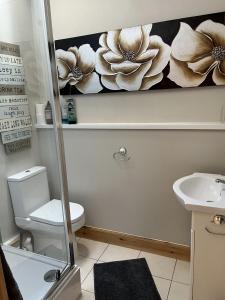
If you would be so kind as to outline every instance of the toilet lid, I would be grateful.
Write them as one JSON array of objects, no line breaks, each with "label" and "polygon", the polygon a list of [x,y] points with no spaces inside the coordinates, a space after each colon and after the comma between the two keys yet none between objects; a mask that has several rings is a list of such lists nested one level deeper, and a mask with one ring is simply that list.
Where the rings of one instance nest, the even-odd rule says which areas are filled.
[{"label": "toilet lid", "polygon": [[[59,200],[53,199],[42,206],[33,212],[29,215],[32,220],[40,222],[58,226],[60,225],[64,225],[64,222],[62,208],[62,202]],[[74,223],[79,221],[82,217],[84,213],[84,208],[80,205],[79,204],[70,202],[69,204],[70,206],[71,222]]]}]

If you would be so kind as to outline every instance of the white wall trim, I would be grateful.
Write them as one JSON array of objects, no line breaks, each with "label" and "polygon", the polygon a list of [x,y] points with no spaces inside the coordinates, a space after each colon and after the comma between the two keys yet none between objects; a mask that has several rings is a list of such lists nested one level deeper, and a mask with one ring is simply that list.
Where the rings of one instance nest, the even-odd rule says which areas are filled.
[{"label": "white wall trim", "polygon": [[[67,124],[63,124],[63,129],[75,130],[77,129],[100,130],[106,130],[104,129],[111,130],[225,130],[225,123],[219,122],[171,122],[167,123],[88,123],[70,124],[72,125]],[[53,128],[53,125],[38,125],[37,123],[36,128],[39,129],[49,129]]]}]

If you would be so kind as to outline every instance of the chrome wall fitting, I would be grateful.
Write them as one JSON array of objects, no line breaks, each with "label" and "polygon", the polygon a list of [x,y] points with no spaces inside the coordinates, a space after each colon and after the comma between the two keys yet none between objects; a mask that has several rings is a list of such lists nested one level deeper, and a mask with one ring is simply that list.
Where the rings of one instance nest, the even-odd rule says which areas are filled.
[{"label": "chrome wall fitting", "polygon": [[127,156],[127,149],[124,147],[120,147],[119,151],[114,153],[113,156],[114,159],[117,160],[123,161],[127,161],[131,159],[131,157]]}]

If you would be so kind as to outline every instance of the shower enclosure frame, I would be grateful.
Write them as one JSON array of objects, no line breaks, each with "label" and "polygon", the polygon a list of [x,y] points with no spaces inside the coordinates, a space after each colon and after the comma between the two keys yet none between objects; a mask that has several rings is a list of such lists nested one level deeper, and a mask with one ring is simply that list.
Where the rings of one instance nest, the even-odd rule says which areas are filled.
[{"label": "shower enclosure frame", "polygon": [[61,197],[63,206],[63,212],[67,245],[67,259],[68,257],[67,265],[63,271],[60,280],[54,284],[52,288],[48,292],[45,299],[51,299],[52,295],[57,293],[64,288],[66,279],[66,277],[68,281],[77,271],[80,281],[80,273],[79,269],[75,264],[75,250],[73,244],[74,238],[72,230],[69,201],[69,197],[67,175],[65,155],[63,133],[61,114],[60,96],[58,82],[57,70],[55,54],[55,47],[52,27],[51,14],[50,0],[39,0],[42,2],[43,10],[43,15],[45,22],[45,29],[46,35],[45,37],[48,43],[48,52],[50,64],[48,67],[49,74],[51,74],[51,79],[50,81],[52,85],[51,87],[53,95],[51,103],[52,106],[54,131],[56,142],[56,148],[59,168]]},{"label": "shower enclosure frame", "polygon": [[[26,46],[31,44],[30,49],[34,50],[36,56],[32,56],[32,59],[36,60],[36,58],[42,60],[41,71],[43,82],[34,88],[43,88],[43,94],[41,90],[37,97],[40,101],[48,99],[51,103],[53,115],[53,128],[51,133],[54,133],[56,154],[57,158],[55,161],[55,165],[59,174],[59,187],[60,193],[57,194],[62,203],[64,223],[64,235],[65,243],[62,243],[63,250],[66,250],[67,258],[62,264],[61,272],[59,280],[49,284],[41,295],[42,300],[53,300],[75,299],[81,293],[80,270],[75,264],[75,260],[74,245],[75,237],[72,230],[69,201],[69,197],[65,156],[64,147],[63,131],[62,127],[61,116],[60,97],[58,84],[54,42],[51,19],[50,0],[30,0],[24,2],[24,6],[20,6],[27,12],[31,12],[29,22],[30,28],[28,28],[29,38],[25,37]],[[2,262],[0,257],[0,300],[9,300],[7,289],[8,287],[2,266]],[[28,255],[24,252],[25,261],[29,257],[32,262],[32,254]],[[37,289],[37,294],[33,293],[34,298],[40,298]],[[24,27],[22,27],[21,34],[23,34]],[[12,6],[12,12],[14,12],[14,6]],[[42,280],[44,285],[44,275]],[[24,281],[26,284],[26,279],[24,276]],[[1,232],[0,234],[0,243],[1,241]],[[23,271],[23,266],[21,270]]]},{"label": "shower enclosure frame", "polygon": [[45,14],[46,30],[50,63],[50,70],[52,85],[53,97],[54,101],[51,101],[51,103],[53,114],[54,133],[55,133],[58,163],[59,163],[60,183],[61,197],[63,205],[63,212],[65,224],[65,230],[67,237],[68,244],[67,249],[68,260],[70,265],[74,265],[75,262],[74,259],[73,236],[71,220],[69,202],[69,197],[68,186],[66,165],[64,145],[63,132],[61,117],[61,113],[60,98],[58,82],[57,75],[57,71],[55,55],[55,50],[51,19],[50,0],[42,0],[44,3]]}]

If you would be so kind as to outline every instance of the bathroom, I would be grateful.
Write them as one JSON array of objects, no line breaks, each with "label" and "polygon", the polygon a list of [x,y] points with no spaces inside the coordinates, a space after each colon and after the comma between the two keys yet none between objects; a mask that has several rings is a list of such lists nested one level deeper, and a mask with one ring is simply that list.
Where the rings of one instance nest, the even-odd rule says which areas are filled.
[{"label": "bathroom", "polygon": [[[0,158],[0,243],[23,300],[58,299],[105,300],[109,299],[222,300],[225,290],[222,282],[225,264],[221,258],[225,248],[223,240],[225,211],[219,206],[222,201],[210,202],[217,193],[223,198],[223,176],[225,172],[225,141],[224,137],[225,123],[225,83],[215,84],[211,78],[214,68],[203,82],[190,87],[177,85],[167,78],[147,90],[132,91],[128,88],[110,90],[103,77],[93,86],[97,90],[87,94],[79,85],[66,83],[59,76],[61,59],[57,54],[70,48],[89,44],[96,53],[100,51],[98,41],[102,34],[118,29],[153,24],[150,35],[160,35],[166,48],[172,41],[165,35],[174,29],[164,27],[162,22],[184,19],[183,23],[194,17],[192,29],[212,17],[224,26],[225,1],[191,0],[185,1],[171,0],[169,4],[162,0],[105,1],[101,0],[64,0],[0,0],[0,78],[7,79],[3,72],[1,58],[22,57],[18,69],[24,70],[25,89],[12,99],[24,101],[23,108],[29,103],[28,130],[20,130],[29,137],[24,139],[28,144],[18,141],[7,143],[7,130],[1,131]],[[151,282],[156,295],[138,297],[130,294],[129,298],[114,295],[110,290],[110,298],[100,289],[107,285],[99,266],[107,267],[107,263],[134,260],[142,262],[144,257],[152,276]],[[181,192],[182,182],[186,176],[201,178],[200,192],[195,189],[192,194],[204,192],[204,178],[213,178],[213,183],[205,193],[209,197],[202,213],[200,204],[188,202]],[[7,279],[2,276],[0,263],[0,299],[22,299],[9,295]],[[4,91],[0,82],[0,127],[3,122],[2,114],[5,110],[1,100],[10,98],[16,93]],[[72,99],[72,122],[62,120],[63,110],[68,103],[65,99]],[[20,220],[21,201],[31,204],[26,215]],[[135,271],[130,271],[125,284],[130,281],[138,287]],[[47,197],[41,204],[34,195],[41,192]],[[48,100],[51,105],[51,119],[47,119],[46,106]],[[30,181],[32,186],[30,190],[22,183]],[[12,149],[8,144],[17,145],[23,149]],[[204,230],[202,237],[198,231],[202,225]],[[100,77],[100,67],[94,73]],[[169,76],[169,65],[164,73]],[[205,228],[216,235],[208,233]]]}]

